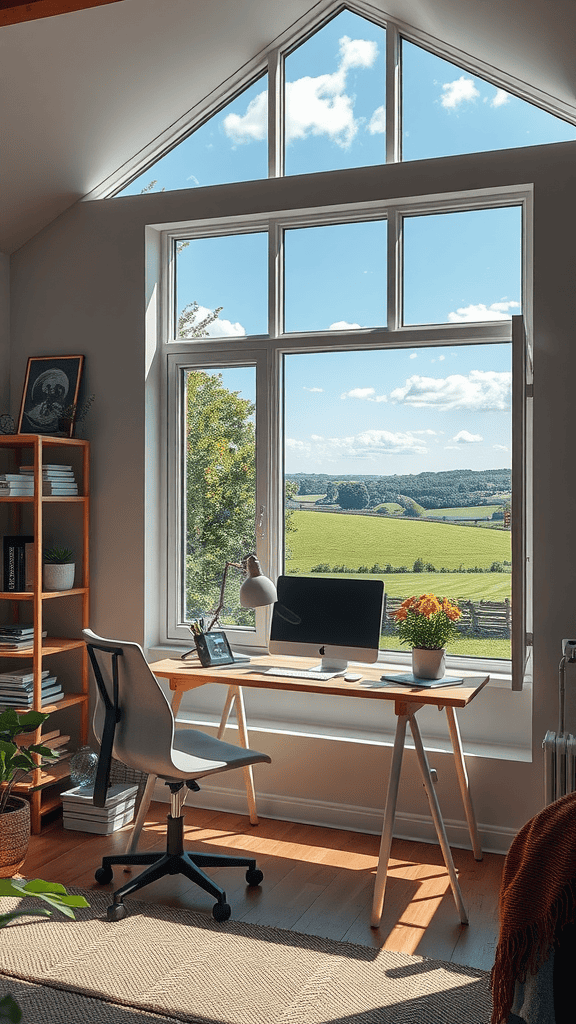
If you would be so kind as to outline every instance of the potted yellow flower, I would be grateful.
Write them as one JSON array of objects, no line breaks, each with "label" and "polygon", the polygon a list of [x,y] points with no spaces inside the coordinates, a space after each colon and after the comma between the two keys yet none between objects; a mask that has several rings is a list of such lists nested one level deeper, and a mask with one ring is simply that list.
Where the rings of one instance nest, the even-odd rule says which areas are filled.
[{"label": "potted yellow flower", "polygon": [[458,634],[456,623],[462,613],[454,601],[431,594],[424,594],[418,597],[412,596],[405,600],[394,614],[400,642],[408,644],[412,647],[412,670],[414,677],[422,679],[441,679],[445,674],[445,650],[447,642]]}]

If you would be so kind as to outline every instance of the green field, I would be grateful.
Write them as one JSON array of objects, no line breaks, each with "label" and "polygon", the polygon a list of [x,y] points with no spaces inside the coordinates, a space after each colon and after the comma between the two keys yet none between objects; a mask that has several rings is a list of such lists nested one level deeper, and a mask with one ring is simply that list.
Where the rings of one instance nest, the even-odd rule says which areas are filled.
[{"label": "green field", "polygon": [[440,569],[456,570],[460,568],[477,567],[488,570],[494,561],[502,562],[511,560],[511,540],[509,531],[488,531],[480,527],[461,526],[447,523],[412,520],[397,520],[378,517],[303,511],[295,510],[292,514],[292,522],[297,529],[287,537],[290,554],[286,561],[287,571],[310,572],[312,567],[325,562],[332,567],[340,563],[356,572],[360,566],[385,565],[412,567],[416,559],[421,558]]},{"label": "green field", "polygon": [[502,508],[501,504],[494,504],[492,505],[452,508],[430,509],[425,511],[425,516],[431,518],[455,518],[453,517],[471,519],[480,518],[489,519],[494,512]]}]

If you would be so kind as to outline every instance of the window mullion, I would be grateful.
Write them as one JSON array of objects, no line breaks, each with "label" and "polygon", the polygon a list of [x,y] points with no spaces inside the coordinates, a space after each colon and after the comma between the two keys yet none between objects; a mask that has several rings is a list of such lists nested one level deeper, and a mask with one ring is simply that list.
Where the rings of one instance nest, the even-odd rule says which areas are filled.
[{"label": "window mullion", "polygon": [[283,126],[284,104],[284,60],[279,50],[275,49],[268,55],[268,108],[267,112],[268,122],[268,177],[281,177],[284,173],[284,137]]},{"label": "window mullion", "polygon": [[402,295],[402,277],[403,265],[401,239],[402,217],[397,209],[391,208],[388,215],[387,238],[387,321],[388,331],[396,331],[401,325]]},{"label": "window mullion", "polygon": [[400,37],[398,29],[394,23],[388,22],[386,30],[386,159],[387,163],[399,162],[401,158],[401,99],[400,90],[401,86],[400,45]]},{"label": "window mullion", "polygon": [[283,229],[278,221],[271,221],[269,226],[268,249],[268,331],[270,338],[276,338],[283,332],[284,259]]}]

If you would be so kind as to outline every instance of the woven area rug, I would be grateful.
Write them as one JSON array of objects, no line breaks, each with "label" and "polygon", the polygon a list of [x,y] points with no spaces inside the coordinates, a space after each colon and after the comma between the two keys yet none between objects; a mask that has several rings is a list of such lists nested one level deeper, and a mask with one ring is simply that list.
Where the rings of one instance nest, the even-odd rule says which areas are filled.
[{"label": "woven area rug", "polygon": [[[159,1024],[176,1020],[198,1024],[438,1024],[489,1024],[491,1004],[487,972],[447,963],[232,920],[217,924],[212,918],[186,910],[127,900],[128,917],[112,924],[106,918],[109,893],[85,892],[91,907],[78,910],[75,922],[56,914],[49,920],[31,917],[17,919],[0,932],[0,997],[9,991],[21,1005],[25,1024]],[[2,900],[2,910],[14,909],[19,900]]]}]

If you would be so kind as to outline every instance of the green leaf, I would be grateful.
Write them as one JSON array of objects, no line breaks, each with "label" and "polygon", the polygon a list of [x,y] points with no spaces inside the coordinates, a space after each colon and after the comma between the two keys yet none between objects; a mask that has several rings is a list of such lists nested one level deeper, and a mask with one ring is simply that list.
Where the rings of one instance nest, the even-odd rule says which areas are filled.
[{"label": "green leaf", "polygon": [[46,908],[31,908],[24,910],[18,910],[0,915],[0,928],[3,928],[13,920],[19,917],[31,916],[36,916],[51,917],[52,911]]},{"label": "green leaf", "polygon": [[[88,903],[84,896],[69,894],[61,883],[49,882],[37,878],[27,881],[23,879],[0,879],[0,896],[12,896],[38,898],[68,917],[74,919],[75,915],[72,908],[89,907]],[[50,916],[51,911],[44,909],[31,911],[20,908],[12,914],[0,915],[0,927],[4,927],[13,916],[24,916],[30,913]]]},{"label": "green leaf", "polygon": [[36,895],[39,893],[56,893],[66,895],[67,891],[65,887],[60,883],[45,881],[39,878],[36,878],[25,882],[22,888],[23,894],[32,894]]}]

